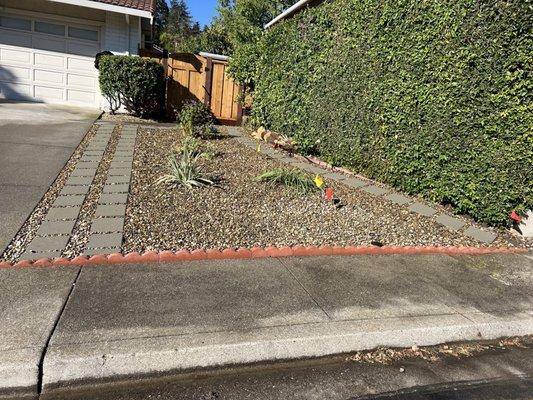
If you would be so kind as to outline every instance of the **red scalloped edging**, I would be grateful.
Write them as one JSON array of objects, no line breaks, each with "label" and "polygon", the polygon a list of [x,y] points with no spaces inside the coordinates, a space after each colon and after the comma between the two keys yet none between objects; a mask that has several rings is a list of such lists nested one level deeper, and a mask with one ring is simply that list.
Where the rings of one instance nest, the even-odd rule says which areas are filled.
[{"label": "red scalloped edging", "polygon": [[17,268],[63,266],[73,266],[119,264],[129,264],[153,262],[191,261],[200,260],[249,259],[276,257],[300,257],[323,256],[382,255],[400,254],[407,255],[434,254],[471,254],[475,255],[488,254],[526,254],[529,250],[525,248],[516,248],[464,247],[382,246],[292,246],[274,247],[270,246],[265,248],[259,247],[217,250],[217,249],[187,251],[183,250],[175,252],[169,251],[157,252],[151,251],[141,254],[134,252],[124,255],[117,253],[108,255],[80,256],[70,259],[63,258],[51,259],[44,258],[30,261],[22,260],[15,263],[5,262],[0,262],[0,268]]}]

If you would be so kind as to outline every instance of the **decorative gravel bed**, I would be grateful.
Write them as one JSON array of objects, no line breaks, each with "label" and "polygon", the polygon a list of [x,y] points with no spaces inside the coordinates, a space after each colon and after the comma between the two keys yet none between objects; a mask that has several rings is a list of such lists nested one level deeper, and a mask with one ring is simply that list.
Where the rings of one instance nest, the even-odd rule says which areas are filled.
[{"label": "decorative gravel bed", "polygon": [[[339,209],[324,200],[319,193],[302,196],[289,189],[252,181],[254,177],[269,169],[287,165],[268,158],[228,137],[212,141],[221,154],[215,159],[201,161],[206,173],[221,180],[220,187],[206,187],[189,191],[154,183],[158,178],[168,172],[167,158],[184,137],[178,129],[157,129],[141,128],[137,137],[133,173],[124,231],[123,252],[155,250],[167,250],[247,247],[258,246],[311,245],[369,245],[378,242],[384,245],[425,246],[482,246],[480,242],[444,228],[429,218],[413,214],[405,208],[391,203],[384,199],[336,182],[326,182],[332,185],[345,206]],[[510,242],[499,236],[490,246],[513,246]]]}]

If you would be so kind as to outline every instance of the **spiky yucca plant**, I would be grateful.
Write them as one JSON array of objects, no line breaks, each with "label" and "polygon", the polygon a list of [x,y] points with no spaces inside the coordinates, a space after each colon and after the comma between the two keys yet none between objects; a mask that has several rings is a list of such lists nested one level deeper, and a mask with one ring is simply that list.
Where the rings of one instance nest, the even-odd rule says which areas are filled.
[{"label": "spiky yucca plant", "polygon": [[213,185],[214,182],[206,178],[205,178],[198,165],[199,154],[193,155],[191,151],[183,151],[178,155],[174,154],[169,157],[169,165],[172,173],[160,177],[156,182],[158,184],[171,184],[184,187],[190,189],[197,187]]},{"label": "spiky yucca plant", "polygon": [[256,182],[264,182],[287,186],[293,188],[300,194],[307,194],[314,191],[317,191],[318,189],[310,175],[298,169],[291,169],[278,168],[265,172],[255,178]]}]

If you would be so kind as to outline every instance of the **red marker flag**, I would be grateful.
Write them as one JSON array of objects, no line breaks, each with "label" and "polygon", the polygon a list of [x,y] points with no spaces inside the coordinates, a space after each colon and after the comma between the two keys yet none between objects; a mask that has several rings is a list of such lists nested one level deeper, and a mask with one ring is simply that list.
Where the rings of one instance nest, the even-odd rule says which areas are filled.
[{"label": "red marker flag", "polygon": [[334,195],[334,191],[332,187],[327,187],[325,190],[325,196],[327,201],[333,201]]},{"label": "red marker flag", "polygon": [[522,217],[513,210],[510,215],[510,218],[516,222],[519,223],[522,221]]}]

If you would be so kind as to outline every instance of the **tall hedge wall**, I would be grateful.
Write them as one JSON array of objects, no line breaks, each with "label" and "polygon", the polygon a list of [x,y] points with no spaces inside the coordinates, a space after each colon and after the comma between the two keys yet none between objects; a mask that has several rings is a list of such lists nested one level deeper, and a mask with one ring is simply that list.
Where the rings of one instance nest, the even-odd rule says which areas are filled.
[{"label": "tall hedge wall", "polygon": [[[532,5],[529,0],[335,0],[307,10],[267,31],[254,50],[258,57],[255,73],[254,116],[257,122],[296,138],[306,153],[315,153],[334,164],[344,166],[400,188],[407,192],[420,194],[431,200],[453,205],[457,211],[495,225],[508,225],[510,210],[524,211],[533,207],[533,84]],[[239,72],[238,54],[233,69]]]}]

